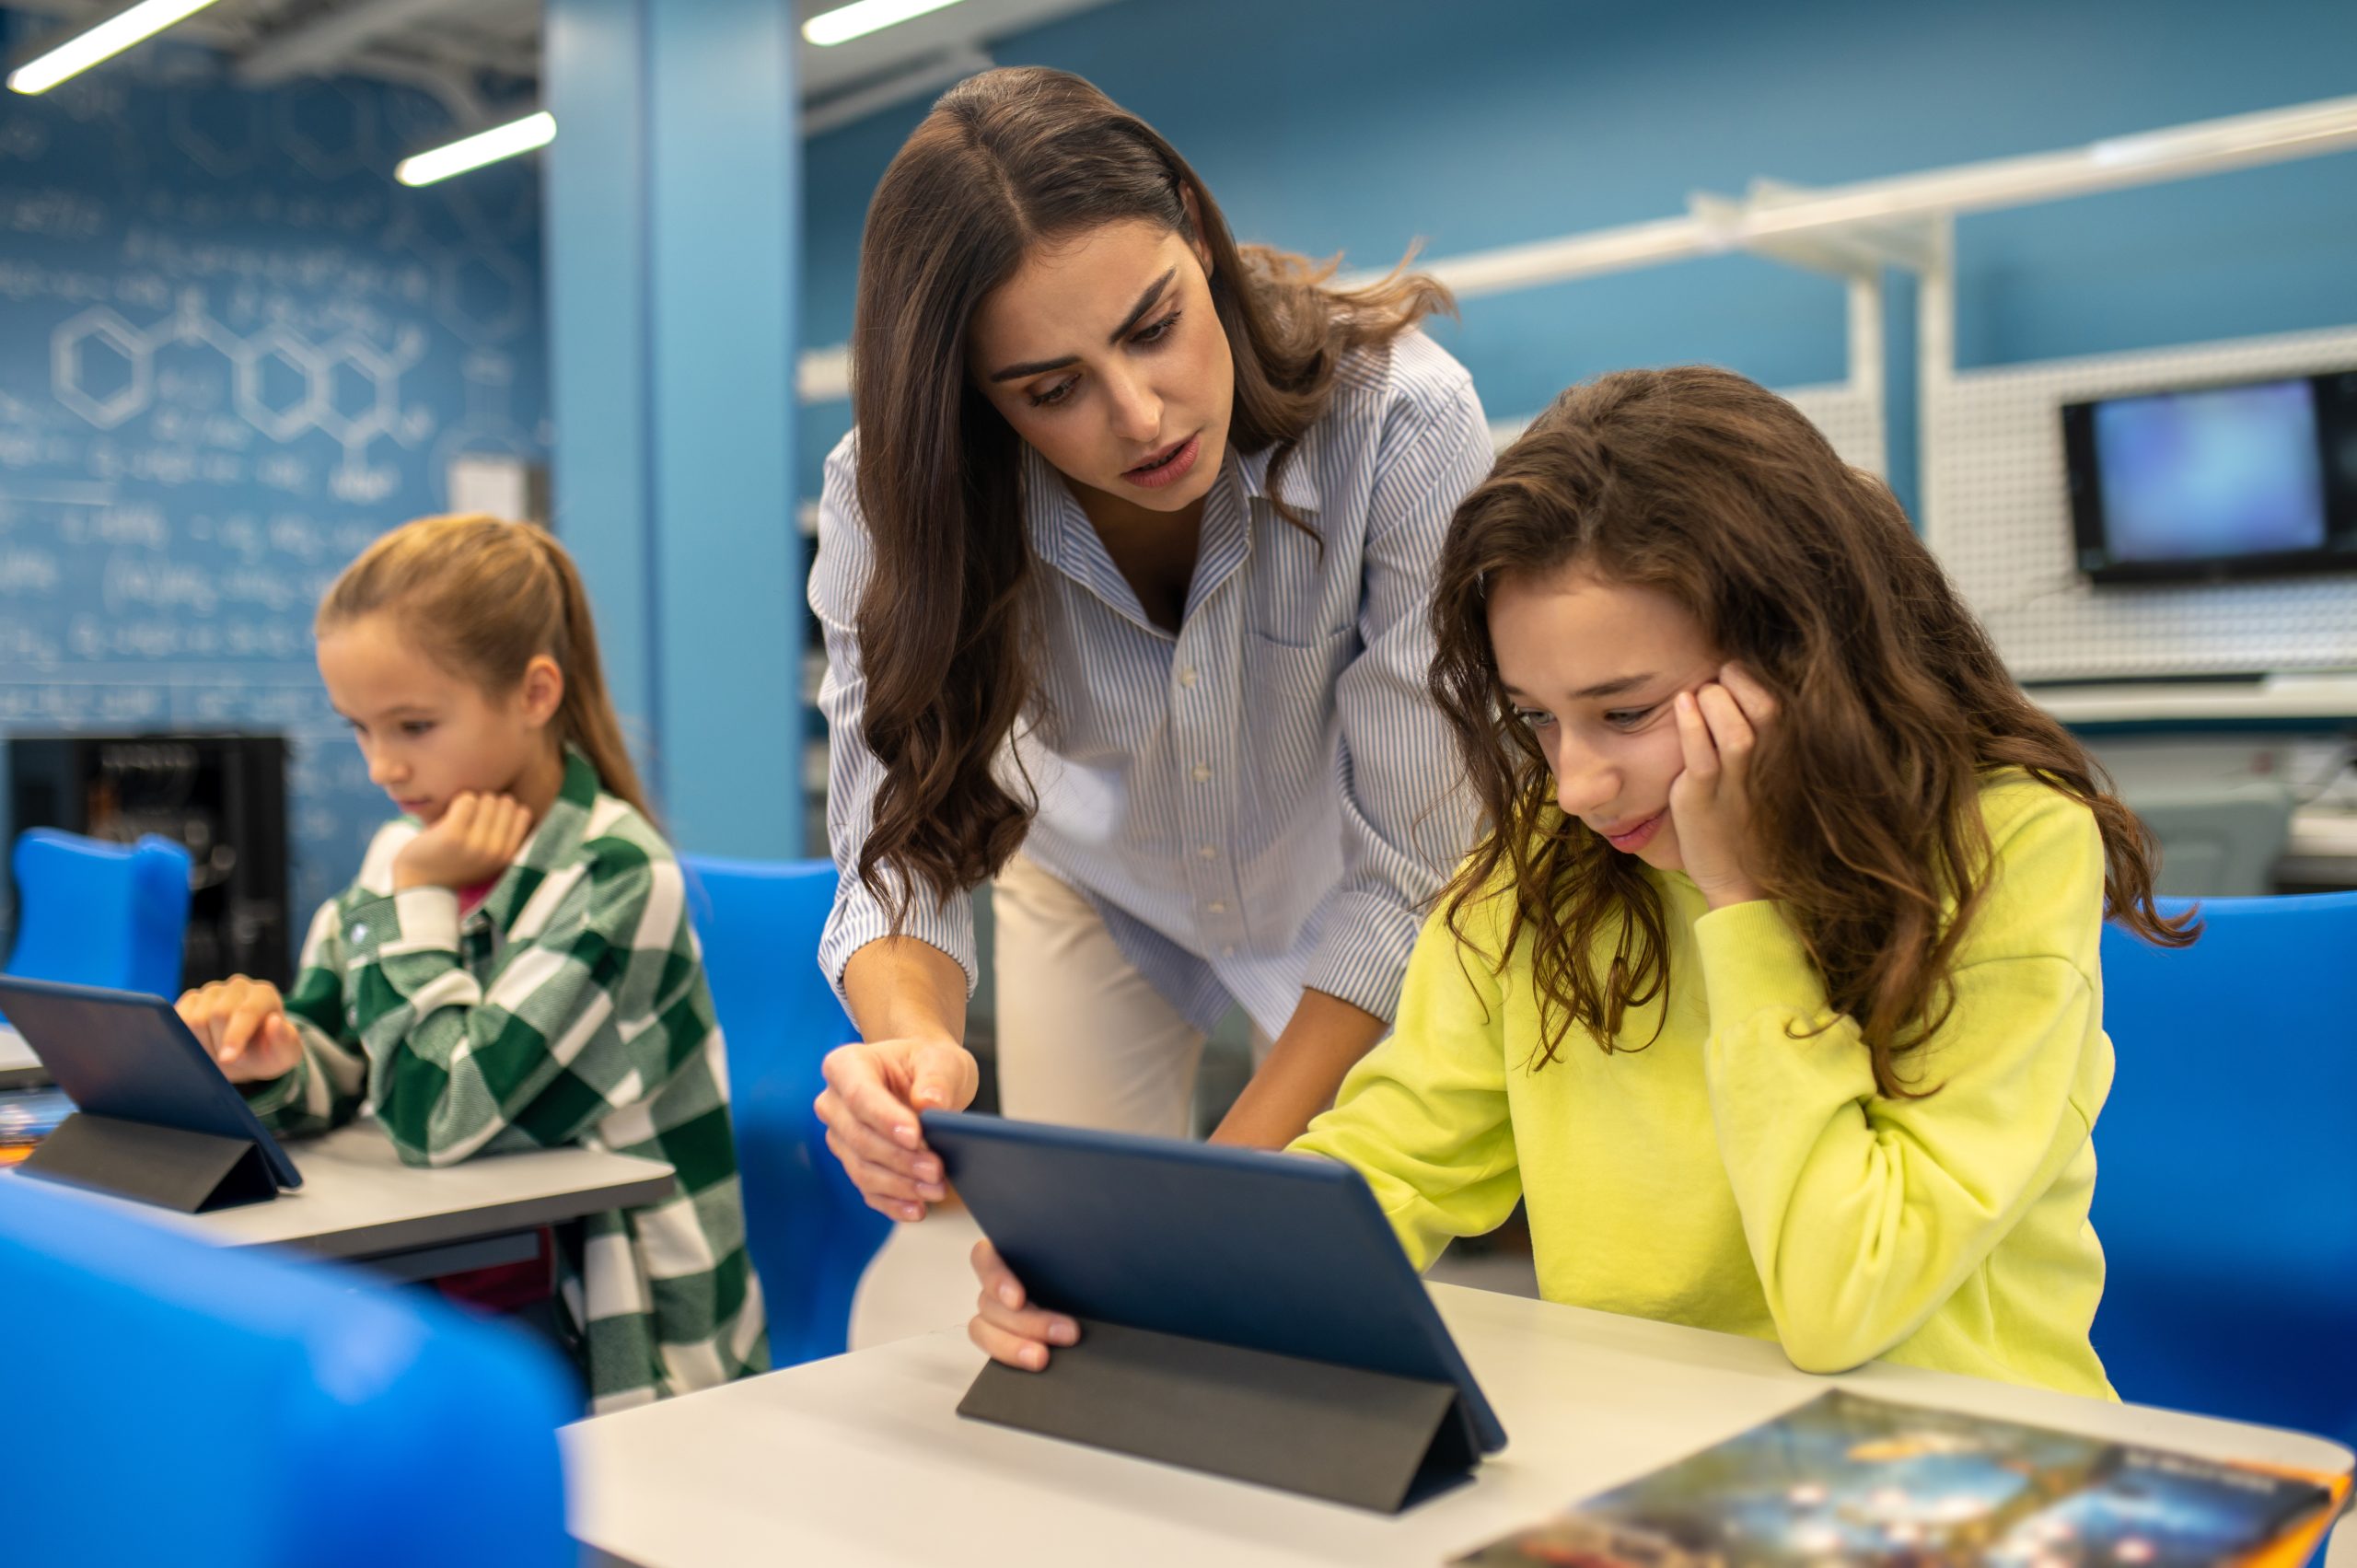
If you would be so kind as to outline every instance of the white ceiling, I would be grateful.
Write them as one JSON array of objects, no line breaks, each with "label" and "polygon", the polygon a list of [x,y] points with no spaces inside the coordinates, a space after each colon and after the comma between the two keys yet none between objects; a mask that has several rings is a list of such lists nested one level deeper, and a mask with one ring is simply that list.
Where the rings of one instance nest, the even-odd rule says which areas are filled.
[{"label": "white ceiling", "polygon": [[[504,101],[538,90],[541,0],[219,0],[166,35],[205,43],[233,57],[240,77],[259,87],[311,75],[352,75],[419,86],[438,94],[463,119],[480,116],[485,98]],[[942,10],[830,49],[799,42],[797,62],[807,132],[820,132],[946,83],[989,64],[987,47],[997,39],[1111,0],[963,0]],[[62,37],[123,9],[124,0],[0,0],[8,9],[56,18]],[[842,0],[791,0],[797,20],[833,7]]]}]

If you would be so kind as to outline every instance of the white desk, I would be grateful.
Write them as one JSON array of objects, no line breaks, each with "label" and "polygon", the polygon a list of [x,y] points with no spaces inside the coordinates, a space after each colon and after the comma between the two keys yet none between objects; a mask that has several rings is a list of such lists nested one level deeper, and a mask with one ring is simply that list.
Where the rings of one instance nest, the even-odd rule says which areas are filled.
[{"label": "white desk", "polygon": [[2082,685],[2034,685],[2026,689],[2033,701],[2060,721],[2072,725],[2209,720],[2357,719],[2357,675],[2334,672],[2292,672],[2266,676],[2255,681],[2123,681]]},{"label": "white desk", "polygon": [[288,1140],[284,1145],[304,1178],[304,1185],[270,1202],[188,1216],[54,1183],[42,1185],[227,1246],[284,1245],[334,1258],[359,1259],[438,1247],[532,1229],[599,1212],[659,1201],[673,1189],[673,1169],[661,1162],[584,1148],[565,1148],[482,1157],[435,1170],[403,1167],[380,1129],[357,1123],[314,1140]]},{"label": "white desk", "polygon": [[2278,862],[2275,874],[2279,888],[2357,886],[2357,812],[2308,806],[2294,811],[2284,853]]},{"label": "white desk", "polygon": [[957,1328],[571,1426],[563,1432],[573,1533],[587,1545],[647,1568],[712,1568],[783,1562],[1024,1568],[1106,1563],[1260,1568],[1308,1564],[1437,1566],[1450,1557],[1794,1407],[1835,1381],[1890,1400],[1933,1404],[2214,1456],[2345,1472],[2351,1454],[2318,1438],[1883,1365],[1832,1380],[1795,1372],[1773,1344],[1441,1284],[1432,1292],[1512,1441],[1465,1486],[1397,1517],[1382,1516],[958,1419],[953,1410],[982,1359]]}]

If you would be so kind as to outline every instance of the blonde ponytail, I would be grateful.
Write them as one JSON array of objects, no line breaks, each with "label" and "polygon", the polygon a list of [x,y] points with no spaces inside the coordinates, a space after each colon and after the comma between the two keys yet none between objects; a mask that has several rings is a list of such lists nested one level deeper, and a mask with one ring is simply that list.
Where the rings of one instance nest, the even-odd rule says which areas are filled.
[{"label": "blonde ponytail", "polygon": [[653,820],[655,817],[626,747],[620,720],[606,686],[589,602],[575,563],[551,533],[530,524],[517,524],[537,538],[560,587],[564,642],[571,656],[559,661],[566,679],[558,719],[565,738],[582,750],[595,767],[605,788]]}]

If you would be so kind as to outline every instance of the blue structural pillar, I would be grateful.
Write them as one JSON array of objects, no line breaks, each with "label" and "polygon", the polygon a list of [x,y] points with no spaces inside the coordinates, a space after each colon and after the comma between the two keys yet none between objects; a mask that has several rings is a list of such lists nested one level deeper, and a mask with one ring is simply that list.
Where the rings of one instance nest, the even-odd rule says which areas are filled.
[{"label": "blue structural pillar", "polygon": [[801,543],[794,509],[799,153],[792,6],[776,0],[549,0],[545,14],[545,102],[558,122],[546,178],[555,528],[581,564],[594,602],[616,700],[674,842],[696,853],[777,857],[804,854]]}]

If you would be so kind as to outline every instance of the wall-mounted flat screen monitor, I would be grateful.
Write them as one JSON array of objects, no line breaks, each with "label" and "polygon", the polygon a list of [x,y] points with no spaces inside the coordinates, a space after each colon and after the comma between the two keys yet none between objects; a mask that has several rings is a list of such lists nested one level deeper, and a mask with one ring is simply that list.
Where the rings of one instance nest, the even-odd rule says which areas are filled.
[{"label": "wall-mounted flat screen monitor", "polygon": [[2357,568],[2357,371],[2170,389],[2064,405],[2061,411],[2077,563],[2096,583],[2195,581]]}]

